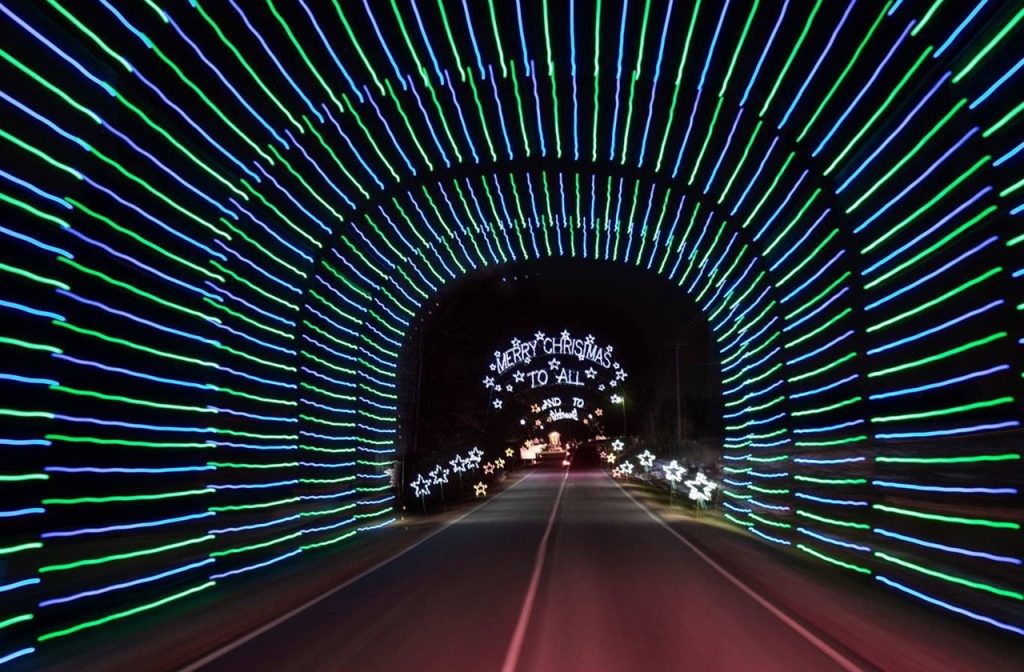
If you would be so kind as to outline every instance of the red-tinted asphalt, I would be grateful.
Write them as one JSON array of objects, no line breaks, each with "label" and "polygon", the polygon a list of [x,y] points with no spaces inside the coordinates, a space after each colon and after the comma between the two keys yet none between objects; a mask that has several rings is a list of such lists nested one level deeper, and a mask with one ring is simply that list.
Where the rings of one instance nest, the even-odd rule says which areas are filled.
[{"label": "red-tinted asphalt", "polygon": [[[843,668],[756,600],[731,583],[665,529],[600,472],[570,473],[552,520],[563,479],[561,472],[537,472],[452,526],[346,588],[200,667],[206,672],[248,670],[291,670],[365,672],[491,670],[611,672],[621,670],[798,670],[829,671]],[[532,608],[523,616],[523,607],[539,556],[542,560]],[[521,646],[518,656],[508,654],[520,620]],[[551,531],[544,554],[537,553],[551,519]]]}]

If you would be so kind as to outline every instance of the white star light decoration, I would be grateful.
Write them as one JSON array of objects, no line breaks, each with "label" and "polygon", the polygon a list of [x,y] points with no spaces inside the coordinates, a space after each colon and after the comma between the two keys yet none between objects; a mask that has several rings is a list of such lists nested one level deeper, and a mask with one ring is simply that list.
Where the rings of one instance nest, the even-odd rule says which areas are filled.
[{"label": "white star light decoration", "polygon": [[711,499],[712,493],[716,488],[717,484],[709,480],[703,472],[698,472],[696,476],[691,480],[685,481],[685,485],[689,488],[688,498],[702,505]]},{"label": "white star light decoration", "polygon": [[610,398],[611,403],[615,404],[619,404],[623,403],[624,399],[621,395],[616,394],[612,394]]},{"label": "white star light decoration", "polygon": [[646,469],[650,469],[653,465],[656,459],[655,455],[648,450],[644,450],[641,454],[637,456],[638,462]]},{"label": "white star light decoration", "polygon": [[471,463],[474,468],[480,465],[484,452],[477,447],[474,447],[468,452],[467,461]]},{"label": "white star light decoration", "polygon": [[457,473],[461,473],[467,470],[468,465],[464,459],[460,455],[456,455],[449,463],[451,466],[453,471]]},{"label": "white star light decoration", "polygon": [[682,478],[686,470],[675,460],[673,460],[664,468],[665,478],[673,484],[682,480]]},{"label": "white star light decoration", "polygon": [[634,469],[634,465],[627,461],[622,463],[618,467],[619,471],[623,474],[628,476],[633,474]]},{"label": "white star light decoration", "polygon": [[410,485],[413,489],[416,497],[420,497],[421,498],[427,496],[430,492],[431,480],[427,479],[421,474],[419,474],[416,479],[411,482]]},{"label": "white star light decoration", "polygon": [[620,439],[614,439],[611,444],[613,449],[617,452],[621,452],[624,448],[624,442]]},{"label": "white star light decoration", "polygon": [[474,485],[474,489],[475,497],[479,498],[486,496],[488,486],[481,481]]},{"label": "white star light decoration", "polygon": [[501,399],[494,399],[492,403],[492,404],[495,409],[500,409],[503,407],[503,403]]},{"label": "white star light decoration", "polygon": [[557,358],[552,358],[548,363],[549,369],[553,371],[558,369],[562,366]]}]

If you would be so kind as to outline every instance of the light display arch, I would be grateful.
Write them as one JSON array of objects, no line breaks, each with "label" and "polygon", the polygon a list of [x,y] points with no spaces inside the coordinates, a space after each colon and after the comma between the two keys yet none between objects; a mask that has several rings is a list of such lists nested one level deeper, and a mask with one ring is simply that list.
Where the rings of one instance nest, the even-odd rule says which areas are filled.
[{"label": "light display arch", "polygon": [[[41,645],[208,590],[387,523],[394,499],[385,469],[398,451],[396,378],[408,326],[437,287],[480,268],[554,257],[636,265],[678,282],[705,311],[719,344],[726,409],[726,513],[759,538],[875,579],[901,593],[1022,635],[1015,600],[991,603],[972,584],[1020,586],[1020,553],[995,553],[1021,526],[998,512],[1019,504],[1019,451],[1004,448],[1021,422],[1022,321],[1020,107],[1012,96],[1021,12],[1011,4],[922,10],[899,0],[866,7],[817,1],[808,13],[782,7],[635,3],[422,3],[350,6],[137,3],[121,8],[105,0],[98,7],[0,5],[4,21],[21,37],[1,51],[5,78],[3,201],[5,355],[1,488],[10,574],[0,586],[17,619],[4,660],[30,655]],[[953,565],[940,579],[920,569]]]}]

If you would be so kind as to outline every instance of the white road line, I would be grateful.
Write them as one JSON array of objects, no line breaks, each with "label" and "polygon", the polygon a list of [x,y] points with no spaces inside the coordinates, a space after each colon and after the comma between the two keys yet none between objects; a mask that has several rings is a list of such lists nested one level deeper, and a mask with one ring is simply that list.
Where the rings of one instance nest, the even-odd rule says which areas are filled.
[{"label": "white road line", "polygon": [[547,525],[536,554],[534,566],[530,581],[521,609],[515,629],[506,654],[502,668],[502,672],[514,672],[518,664],[538,589],[541,576],[547,553],[547,548],[561,500],[568,474],[566,470],[561,481],[554,505],[548,520]]},{"label": "white road line", "polygon": [[305,603],[256,629],[240,637],[199,659],[179,669],[179,672],[194,672],[236,649],[353,584],[385,566],[421,545],[430,539],[474,513],[484,506],[510,491],[535,473],[532,471],[507,489],[483,502],[391,556]]},{"label": "white road line", "polygon": [[636,499],[617,482],[613,481],[627,497],[628,497],[649,516],[686,546],[699,557],[726,579],[750,597],[844,669],[850,672],[866,672],[862,668],[775,606],[740,579],[724,568],[665,521]]}]

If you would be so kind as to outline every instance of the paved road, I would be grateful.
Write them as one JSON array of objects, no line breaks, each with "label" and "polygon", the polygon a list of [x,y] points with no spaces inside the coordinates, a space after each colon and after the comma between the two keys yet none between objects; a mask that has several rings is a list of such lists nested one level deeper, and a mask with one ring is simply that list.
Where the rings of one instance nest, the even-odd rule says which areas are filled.
[{"label": "paved road", "polygon": [[278,670],[368,672],[489,670],[614,672],[620,670],[835,670],[841,667],[755,600],[728,581],[660,525],[600,472],[559,473],[539,471],[400,557],[326,599],[201,667],[204,672]]}]

